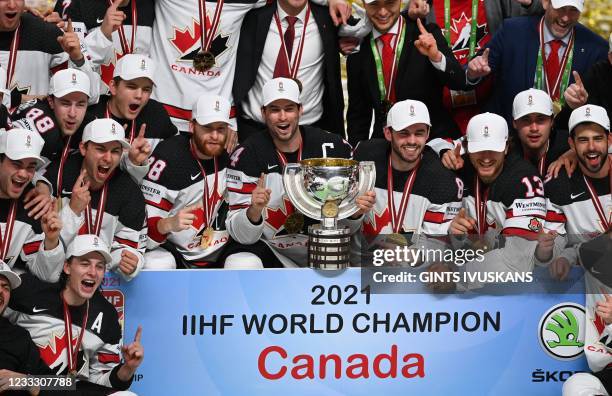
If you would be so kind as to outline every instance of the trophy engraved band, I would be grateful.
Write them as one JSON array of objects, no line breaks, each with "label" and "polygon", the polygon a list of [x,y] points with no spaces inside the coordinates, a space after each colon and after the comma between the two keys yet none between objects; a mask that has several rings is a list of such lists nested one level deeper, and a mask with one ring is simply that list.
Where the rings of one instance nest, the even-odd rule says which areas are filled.
[{"label": "trophy engraved band", "polygon": [[354,160],[339,158],[315,158],[303,160],[298,163],[287,164],[284,171],[283,178],[284,185],[287,196],[298,211],[313,219],[322,221],[321,223],[309,226],[308,231],[309,238],[308,263],[310,267],[320,269],[343,269],[349,267],[350,251],[350,227],[338,227],[338,221],[350,216],[358,211],[355,198],[374,188],[374,184],[376,179],[374,162],[370,161],[358,162]]}]

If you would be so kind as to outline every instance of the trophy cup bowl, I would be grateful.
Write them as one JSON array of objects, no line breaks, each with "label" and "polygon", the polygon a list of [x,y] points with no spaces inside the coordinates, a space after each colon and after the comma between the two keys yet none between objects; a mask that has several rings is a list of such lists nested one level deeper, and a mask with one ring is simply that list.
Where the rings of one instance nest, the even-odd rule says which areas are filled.
[{"label": "trophy cup bowl", "polygon": [[338,220],[344,219],[356,213],[359,209],[354,202],[356,197],[363,194],[367,191],[373,189],[375,181],[375,167],[373,162],[369,161],[360,162],[353,160],[341,158],[313,158],[290,164],[285,167],[283,178],[286,194],[298,211],[315,220],[321,220],[321,224],[311,225],[308,230],[309,238],[309,266],[322,269],[343,269],[349,266],[350,232],[349,227],[338,227]]}]

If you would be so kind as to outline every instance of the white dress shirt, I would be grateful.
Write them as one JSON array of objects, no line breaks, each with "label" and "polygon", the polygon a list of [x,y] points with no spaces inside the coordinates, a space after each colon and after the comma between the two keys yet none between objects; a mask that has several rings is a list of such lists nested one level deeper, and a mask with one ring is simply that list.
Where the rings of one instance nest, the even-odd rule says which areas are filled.
[{"label": "white dress shirt", "polygon": [[[311,11],[306,30],[306,38],[304,45],[302,58],[297,73],[297,77],[302,84],[303,89],[300,97],[304,111],[299,124],[310,125],[319,120],[323,113],[323,106],[322,101],[324,90],[324,53],[322,40],[314,17]],[[260,122],[264,122],[261,114],[262,96],[262,90],[265,83],[272,79],[279,51],[282,44],[275,18],[272,18],[254,85],[248,93],[243,108],[245,117]],[[297,16],[298,20],[295,24],[295,34],[291,59],[291,66],[295,61],[301,41],[307,8],[305,7]],[[288,14],[278,5],[278,13],[284,35],[288,23],[285,18]]]}]

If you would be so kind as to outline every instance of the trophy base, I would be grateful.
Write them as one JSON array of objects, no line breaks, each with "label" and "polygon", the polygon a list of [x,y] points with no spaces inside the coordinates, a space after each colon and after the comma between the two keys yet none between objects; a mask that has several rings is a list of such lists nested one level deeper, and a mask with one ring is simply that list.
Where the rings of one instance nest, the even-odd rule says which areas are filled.
[{"label": "trophy base", "polygon": [[331,270],[345,269],[349,267],[350,247],[350,231],[348,227],[340,229],[323,229],[319,223],[308,227],[309,238],[308,257],[310,268],[318,269]]}]

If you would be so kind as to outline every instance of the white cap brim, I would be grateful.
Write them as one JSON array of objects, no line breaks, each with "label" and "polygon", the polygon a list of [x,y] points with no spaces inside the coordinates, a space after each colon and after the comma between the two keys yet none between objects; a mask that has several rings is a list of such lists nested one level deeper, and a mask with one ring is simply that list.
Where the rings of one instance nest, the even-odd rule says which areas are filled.
[{"label": "white cap brim", "polygon": [[35,159],[37,162],[37,167],[39,167],[43,165],[46,161],[40,156],[35,156],[34,154],[33,156],[31,152],[16,151],[18,152],[13,151],[9,154],[10,153],[6,153],[4,154],[12,160],[20,160],[24,159],[31,158]]},{"label": "white cap brim", "polygon": [[490,141],[486,141],[470,142],[468,141],[467,147],[468,153],[476,153],[486,151],[503,152],[506,147],[506,142],[497,142],[491,139]]},{"label": "white cap brim", "polygon": [[134,80],[140,78],[146,78],[150,80],[153,84],[153,85],[157,85],[156,84],[155,80],[152,75],[148,74],[138,73],[128,73],[124,72],[118,75],[122,80],[130,81],[128,80]]},{"label": "white cap brim", "polygon": [[231,124],[229,118],[221,116],[200,116],[195,118],[194,118],[197,123],[201,125],[207,125],[216,122],[223,122],[227,124]]},{"label": "white cap brim", "polygon": [[2,276],[6,277],[9,282],[11,289],[15,289],[20,286],[21,282],[21,280],[19,276],[13,272],[9,270],[0,270],[0,276]]},{"label": "white cap brim", "polygon": [[54,91],[53,96],[57,98],[61,98],[71,93],[75,92],[79,92],[83,93],[89,98],[90,96],[89,92],[88,92],[83,89],[66,89],[61,91],[55,92]]},{"label": "white cap brim", "polygon": [[410,120],[412,121],[401,123],[402,122],[391,123],[389,126],[395,131],[400,131],[413,125],[418,124],[424,124],[430,127],[431,127],[431,125],[428,120],[422,119],[423,120],[415,119]]},{"label": "white cap brim", "polygon": [[559,9],[566,6],[571,6],[577,9],[578,9],[579,13],[583,11],[583,3],[582,1],[570,0],[551,0],[551,3],[554,9]]},{"label": "white cap brim", "polygon": [[113,260],[111,255],[106,251],[102,249],[96,249],[92,247],[86,247],[78,250],[67,252],[70,256],[66,258],[70,259],[72,257],[81,257],[86,255],[92,252],[96,252],[102,255],[106,264],[110,264]]},{"label": "white cap brim", "polygon": [[128,142],[124,139],[119,139],[105,140],[100,138],[92,137],[87,141],[92,141],[92,142],[100,144],[107,143],[114,141],[115,141],[119,142],[124,149],[130,149],[131,147],[130,143]]}]

